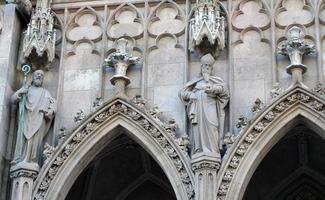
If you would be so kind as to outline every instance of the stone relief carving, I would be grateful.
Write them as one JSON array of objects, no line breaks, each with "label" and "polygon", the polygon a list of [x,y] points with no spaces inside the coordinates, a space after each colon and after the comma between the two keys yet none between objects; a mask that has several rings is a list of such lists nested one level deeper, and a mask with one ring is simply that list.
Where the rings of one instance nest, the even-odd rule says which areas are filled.
[{"label": "stone relief carving", "polygon": [[323,84],[321,83],[323,82],[318,82],[318,84],[317,82],[315,86],[312,90],[312,91],[320,95],[325,95],[325,88]]},{"label": "stone relief carving", "polygon": [[[218,4],[219,0],[196,0],[196,6],[193,17],[190,20],[190,36],[189,40],[190,44],[190,50],[194,51],[195,47],[200,45],[203,41],[203,38],[207,38],[209,45],[216,46],[216,50],[223,50],[225,47],[225,17],[221,13],[221,8]],[[216,53],[218,52],[213,52]]]},{"label": "stone relief carving", "polygon": [[98,16],[96,11],[93,9],[89,7],[85,7],[77,12],[73,18],[71,20],[68,26],[66,33],[66,37],[69,42],[73,43],[82,40],[89,40],[93,42],[97,42],[101,40],[102,39],[103,31],[101,27],[102,25],[102,18]]},{"label": "stone relief carving", "polygon": [[293,82],[293,84],[300,84],[304,86],[302,87],[307,87],[302,82],[302,74],[306,72],[307,71],[307,67],[302,63],[302,60],[303,56],[315,52],[315,47],[312,45],[307,44],[305,40],[304,41],[305,33],[304,31],[300,26],[294,25],[287,30],[287,35],[286,37],[287,41],[279,47],[278,52],[280,54],[287,56],[289,56],[290,61],[290,65],[287,68],[287,73],[292,74]]},{"label": "stone relief carving", "polygon": [[298,23],[308,27],[312,25],[315,17],[311,2],[308,0],[283,0],[279,1],[276,7],[275,16],[275,22],[277,26],[283,29],[287,26],[292,25],[290,24]]},{"label": "stone relief carving", "polygon": [[257,98],[255,101],[253,106],[251,110],[253,113],[256,113],[262,110],[264,106],[264,104],[261,100],[260,98]]},{"label": "stone relief carving", "polygon": [[243,157],[259,136],[264,132],[266,127],[270,125],[276,118],[278,118],[293,106],[297,105],[297,103],[302,104],[312,109],[313,109],[321,115],[324,115],[325,111],[325,106],[323,102],[317,97],[308,92],[300,86],[298,86],[289,91],[283,96],[273,105],[269,106],[268,112],[264,112],[263,117],[259,118],[251,125],[252,129],[247,129],[248,131],[242,134],[245,134],[238,139],[242,138],[239,144],[236,145],[237,147],[233,152],[228,159],[230,163],[226,163],[225,167],[221,174],[222,180],[218,188],[218,192],[217,199],[223,200],[227,197],[229,187],[231,183],[241,161]]},{"label": "stone relief carving", "polygon": [[242,115],[238,118],[236,126],[239,130],[243,130],[248,124],[249,122],[248,118]]},{"label": "stone relief carving", "polygon": [[270,95],[272,99],[274,99],[278,97],[282,92],[282,88],[281,88],[279,83],[275,83],[272,90],[270,91]]},{"label": "stone relief carving", "polygon": [[18,121],[24,123],[19,123],[18,128],[18,132],[22,131],[23,135],[18,134],[17,138],[15,154],[13,162],[14,165],[22,162],[40,164],[40,154],[39,149],[41,149],[44,137],[47,135],[56,111],[56,103],[55,99],[51,96],[48,90],[44,88],[43,84],[44,74],[43,70],[38,70],[33,73],[31,85],[27,87],[24,86],[13,94],[12,99],[12,103],[19,103],[19,108],[20,114],[18,117]]},{"label": "stone relief carving", "polygon": [[95,110],[100,107],[103,103],[103,98],[101,97],[96,97],[95,101],[94,101],[92,106],[94,110]]},{"label": "stone relief carving", "polygon": [[134,5],[130,4],[124,5],[126,4],[123,4],[117,8],[116,9],[111,17],[108,21],[109,23],[108,22],[107,34],[110,39],[114,41],[121,37],[126,36],[132,37],[132,38],[136,39],[140,39],[143,35],[144,29],[143,24],[143,20],[144,20],[141,14],[137,8]]},{"label": "stone relief carving", "polygon": [[36,69],[45,66],[45,69],[50,69],[50,64],[53,60],[55,56],[56,31],[54,27],[54,16],[50,8],[51,0],[44,0],[42,1],[38,0],[36,7],[32,12],[30,23],[28,24],[27,29],[24,33],[23,40],[23,63],[27,61],[27,62],[31,62],[33,68]]},{"label": "stone relief carving", "polygon": [[[149,17],[150,18],[150,22],[148,26],[148,31],[150,36],[155,37],[159,36],[159,35],[167,33],[172,34],[178,37],[179,36],[183,34],[185,30],[185,25],[184,14],[182,10],[176,3],[171,1],[172,2],[163,2],[158,5]],[[170,24],[174,24],[171,27]]]},{"label": "stone relief carving", "polygon": [[[48,161],[49,165],[47,169],[46,174],[38,183],[36,186],[36,190],[35,199],[40,200],[46,198],[46,193],[53,179],[64,163],[72,152],[77,150],[79,144],[81,143],[99,127],[104,123],[106,123],[111,119],[118,115],[123,115],[144,129],[161,147],[165,152],[172,159],[175,166],[187,191],[188,197],[189,200],[194,200],[194,191],[193,184],[184,164],[180,157],[187,156],[184,150],[181,156],[174,145],[179,143],[174,143],[175,140],[167,134],[168,128],[163,128],[166,133],[161,132],[161,130],[154,125],[150,119],[149,121],[144,113],[148,113],[149,109],[146,108],[140,96],[136,96],[131,102],[135,106],[141,111],[133,108],[125,102],[118,100],[113,102],[104,110],[100,113],[97,113],[88,123],[83,125],[82,129],[72,135],[64,144],[64,148],[56,148],[63,150],[55,151],[52,155],[53,157]],[[179,149],[183,149],[180,145]]]},{"label": "stone relief carving", "polygon": [[45,164],[50,156],[51,158],[51,156],[55,150],[55,147],[52,146],[47,143],[45,143],[44,148],[43,154],[44,158],[44,159]]},{"label": "stone relief carving", "polygon": [[213,63],[216,62],[210,53],[201,58],[201,77],[188,82],[182,90],[181,90],[179,95],[185,106],[188,118],[190,122],[190,135],[192,147],[191,155],[203,152],[212,153],[216,155],[220,160],[221,158],[219,149],[222,148],[222,144],[224,128],[225,111],[224,110],[229,100],[228,91],[222,79],[211,75]]},{"label": "stone relief carving", "polygon": [[229,132],[225,135],[223,143],[226,145],[226,149],[229,149],[234,142],[235,142],[238,137],[238,135],[235,135]]},{"label": "stone relief carving", "polygon": [[130,82],[130,80],[126,75],[127,70],[129,66],[139,63],[140,59],[139,57],[134,57],[132,54],[133,48],[133,44],[130,44],[130,41],[124,38],[121,38],[116,41],[115,45],[115,49],[116,51],[109,55],[107,59],[105,59],[105,65],[109,67],[114,67],[115,69],[115,74],[110,80],[113,85],[115,85],[116,92],[115,97],[126,98],[127,98],[126,94],[125,93],[125,88]]},{"label": "stone relief carving", "polygon": [[85,117],[86,116],[83,110],[80,109],[76,114],[74,117],[75,124],[76,123],[80,123]]},{"label": "stone relief carving", "polygon": [[58,135],[59,141],[61,144],[63,140],[64,141],[67,135],[67,129],[64,127],[63,127],[59,129],[59,134]]},{"label": "stone relief carving", "polygon": [[237,31],[241,31],[248,27],[255,27],[260,29],[264,31],[270,27],[271,21],[269,15],[269,11],[266,5],[264,5],[263,1],[247,0],[249,1],[241,1],[238,5],[234,13],[233,12],[232,23],[233,28]]}]

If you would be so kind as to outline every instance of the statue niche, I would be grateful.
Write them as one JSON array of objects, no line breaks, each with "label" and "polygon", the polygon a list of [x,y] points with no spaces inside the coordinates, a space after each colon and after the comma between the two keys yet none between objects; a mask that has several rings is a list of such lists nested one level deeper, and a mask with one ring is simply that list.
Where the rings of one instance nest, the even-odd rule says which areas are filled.
[{"label": "statue niche", "polygon": [[192,146],[191,155],[194,155],[198,153],[203,153],[212,154],[217,157],[220,164],[221,160],[220,151],[222,147],[222,142],[225,117],[225,106],[228,104],[229,98],[228,90],[225,86],[224,82],[221,78],[211,75],[213,65],[215,61],[211,54],[207,54],[201,58],[201,77],[195,79],[188,82],[180,92],[180,97],[186,108],[187,115],[190,123],[190,128],[189,133]]},{"label": "statue niche", "polygon": [[12,103],[16,104],[17,102],[19,105],[18,124],[18,128],[17,139],[14,158],[12,164],[17,164],[22,162],[26,163],[30,163],[36,166],[38,166],[40,162],[41,150],[43,142],[44,137],[47,135],[56,111],[56,103],[55,99],[51,96],[48,90],[44,88],[43,84],[44,74],[43,70],[38,70],[33,73],[32,77],[32,81],[30,86],[24,86],[14,93],[12,97]]}]

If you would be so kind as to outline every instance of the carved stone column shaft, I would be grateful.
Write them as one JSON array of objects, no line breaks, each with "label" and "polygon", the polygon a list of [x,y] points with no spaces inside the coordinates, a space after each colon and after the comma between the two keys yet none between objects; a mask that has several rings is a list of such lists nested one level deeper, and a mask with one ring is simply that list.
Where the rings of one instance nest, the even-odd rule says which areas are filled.
[{"label": "carved stone column shaft", "polygon": [[12,180],[12,189],[11,200],[32,200],[32,196],[34,180],[35,180],[38,174],[38,165],[34,165],[29,163],[25,163],[23,162],[18,165],[14,167],[11,168],[10,176]]},{"label": "carved stone column shaft", "polygon": [[125,90],[127,83],[128,82],[124,79],[116,79],[114,80],[115,90],[115,97],[120,98],[126,99],[128,98],[125,92],[127,90]]},{"label": "carved stone column shaft", "polygon": [[216,183],[217,172],[220,167],[221,162],[220,158],[215,156],[211,154],[211,155],[204,153],[200,154],[195,154],[192,159],[192,168],[194,172],[195,176],[195,184],[196,182],[195,189],[195,200],[216,200],[217,193],[216,188],[217,188]]},{"label": "carved stone column shaft", "polygon": [[304,72],[303,68],[299,67],[294,67],[296,68],[291,68],[290,72],[292,75],[292,84],[291,88],[292,87],[296,85],[299,85],[305,88],[306,88],[308,87],[304,85],[303,82],[303,72]]}]

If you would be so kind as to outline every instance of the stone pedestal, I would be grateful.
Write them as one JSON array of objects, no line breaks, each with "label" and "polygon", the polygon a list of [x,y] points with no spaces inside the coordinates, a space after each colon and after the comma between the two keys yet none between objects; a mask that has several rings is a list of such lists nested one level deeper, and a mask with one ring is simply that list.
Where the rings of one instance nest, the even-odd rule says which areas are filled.
[{"label": "stone pedestal", "polygon": [[11,200],[32,200],[32,196],[34,180],[36,179],[39,171],[39,167],[37,163],[32,163],[22,162],[17,164],[10,169],[10,176],[12,180],[12,189]]},{"label": "stone pedestal", "polygon": [[288,88],[290,89],[295,86],[298,85],[306,89],[308,89],[308,88],[303,82],[303,74],[307,71],[307,67],[305,65],[301,64],[291,64],[286,68],[287,72],[287,73],[292,75],[292,83],[290,87]]},{"label": "stone pedestal", "polygon": [[125,92],[126,90],[125,91],[126,86],[130,83],[130,79],[128,77],[119,75],[114,75],[110,80],[113,85],[115,86],[115,97],[124,99],[128,99],[128,97]]},{"label": "stone pedestal", "polygon": [[219,170],[221,161],[220,157],[215,154],[209,153],[199,153],[192,156],[192,162],[191,160],[193,170],[195,175],[195,200],[216,200],[217,193],[216,189],[217,189],[216,183],[217,171]]}]

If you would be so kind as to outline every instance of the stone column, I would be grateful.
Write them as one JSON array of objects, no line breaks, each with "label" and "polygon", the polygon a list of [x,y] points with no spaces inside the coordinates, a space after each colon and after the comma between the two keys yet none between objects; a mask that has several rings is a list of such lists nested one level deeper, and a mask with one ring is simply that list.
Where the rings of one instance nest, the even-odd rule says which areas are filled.
[{"label": "stone column", "polygon": [[10,176],[12,180],[12,191],[11,200],[32,200],[32,196],[34,180],[36,179],[39,171],[39,168],[37,164],[31,163],[22,162],[18,164],[11,168],[10,172]]},{"label": "stone column", "polygon": [[219,170],[221,161],[219,157],[211,153],[199,153],[192,156],[192,162],[191,160],[193,170],[195,175],[195,184],[196,182],[195,189],[195,200],[216,200],[217,192],[216,187],[217,189],[216,183],[217,171]]}]

